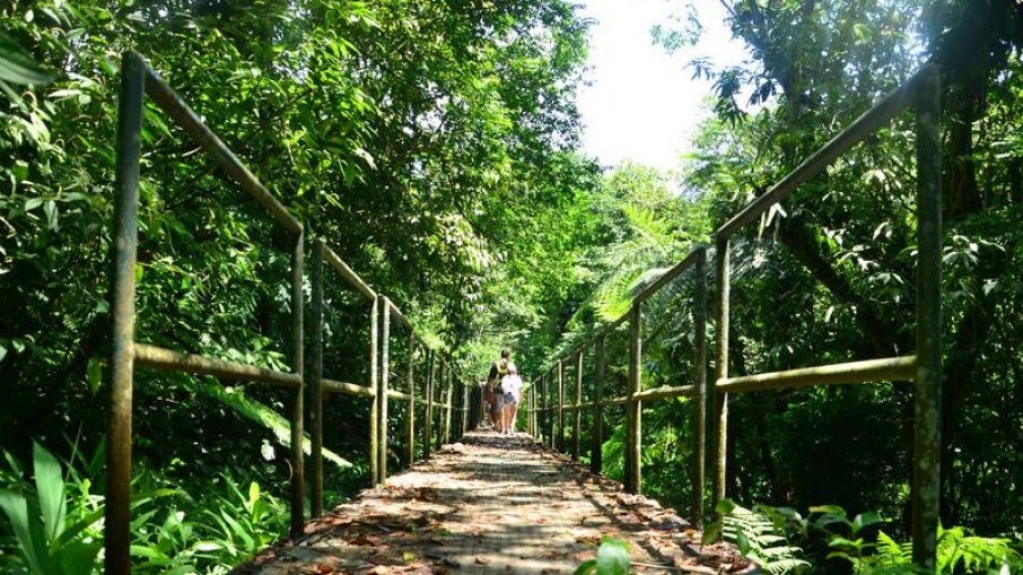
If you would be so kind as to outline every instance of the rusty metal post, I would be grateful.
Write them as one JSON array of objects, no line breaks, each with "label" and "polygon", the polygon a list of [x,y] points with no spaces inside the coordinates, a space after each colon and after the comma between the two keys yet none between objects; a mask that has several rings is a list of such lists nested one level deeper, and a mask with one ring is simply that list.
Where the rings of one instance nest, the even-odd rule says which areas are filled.
[{"label": "rusty metal post", "polygon": [[629,394],[630,398],[627,404],[627,419],[628,429],[626,450],[624,488],[626,492],[637,494],[641,492],[641,444],[642,433],[641,416],[642,404],[639,400],[632,397],[641,390],[642,382],[642,307],[640,303],[635,303],[630,312]]},{"label": "rusty metal post", "polygon": [[369,433],[369,460],[371,480],[371,485],[377,486],[380,482],[379,459],[378,455],[379,445],[379,404],[380,400],[378,364],[379,360],[379,334],[380,296],[373,299],[370,315],[370,331],[369,386],[374,392],[370,410]]},{"label": "rusty metal post", "polygon": [[693,311],[694,346],[693,373],[694,394],[692,404],[693,413],[692,418],[694,443],[692,457],[692,468],[693,496],[691,512],[691,521],[694,527],[701,529],[703,525],[703,508],[705,475],[706,439],[707,353],[706,328],[707,314],[706,247],[698,247],[695,265],[695,289]]},{"label": "rusty metal post", "polygon": [[535,380],[533,385],[530,388],[530,402],[531,408],[530,425],[531,423],[530,433],[531,437],[537,438],[541,436],[539,429],[539,415],[538,411],[539,407],[539,388],[540,380]]},{"label": "rusty metal post", "polygon": [[112,316],[110,408],[109,438],[107,448],[107,476],[105,522],[105,574],[110,575],[129,575],[131,571],[130,544],[130,486],[132,462],[132,422],[135,304],[135,271],[137,255],[138,209],[145,63],[137,53],[125,52],[122,57],[118,118],[115,210],[111,248],[110,305]]},{"label": "rusty metal post", "polygon": [[[302,534],[304,526],[304,485],[305,481],[303,444],[304,438],[304,393],[305,381],[297,388],[294,394],[291,427],[291,453],[292,465],[291,488],[291,522],[290,527],[292,535]],[[303,288],[304,278],[305,230],[294,235],[295,243],[292,259],[291,280],[292,336],[292,372],[301,377],[304,371],[304,297]]]},{"label": "rusty metal post", "polygon": [[425,420],[423,445],[424,451],[424,458],[429,459],[431,454],[433,442],[433,430],[434,388],[436,352],[430,348],[428,351],[428,364],[426,380],[426,399]]},{"label": "rusty metal post", "polygon": [[544,373],[540,379],[540,394],[538,399],[539,403],[539,429],[538,437],[542,445],[547,444],[549,435],[548,427],[549,413],[548,409],[549,401],[548,374]]},{"label": "rusty metal post", "polygon": [[556,368],[552,367],[548,374],[547,383],[546,399],[547,403],[546,410],[548,447],[554,450],[556,445],[554,430],[556,421],[557,409],[556,392],[554,376]]},{"label": "rusty metal post", "polygon": [[461,413],[461,430],[459,437],[465,434],[469,428],[469,407],[470,403],[469,388],[466,384],[460,381],[458,384],[461,391],[460,395],[461,397],[460,407]]},{"label": "rusty metal post", "polygon": [[922,570],[932,572],[936,564],[936,542],[940,503],[942,342],[942,299],[941,292],[942,254],[940,104],[940,78],[936,66],[930,64],[921,74],[916,96],[917,126],[917,158],[918,174],[917,197],[918,228],[917,317],[917,366],[915,396],[915,439],[912,499],[913,511],[912,520],[913,561]]},{"label": "rusty metal post", "polygon": [[591,435],[591,464],[590,469],[593,474],[602,474],[603,415],[603,408],[602,404],[606,371],[604,348],[605,342],[605,335],[601,334],[595,342],[595,353],[594,407],[593,424]]},{"label": "rusty metal post", "polygon": [[452,438],[452,407],[454,380],[453,368],[450,366],[445,370],[444,409],[444,413],[442,443],[450,443]]},{"label": "rusty metal post", "polygon": [[566,391],[564,383],[564,365],[563,360],[559,359],[557,365],[557,421],[558,429],[556,446],[559,452],[564,454],[565,448],[565,403]]},{"label": "rusty metal post", "polygon": [[577,356],[576,361],[575,402],[573,420],[573,430],[572,459],[578,462],[580,451],[581,421],[582,385],[583,381],[584,349],[580,349]]},{"label": "rusty metal post", "polygon": [[313,431],[311,445],[311,516],[316,517],[323,515],[323,404],[324,400],[322,388],[323,368],[323,321],[324,309],[323,277],[324,245],[323,240],[318,238],[313,244],[311,279],[312,289],[310,339],[312,362],[310,378],[313,406],[311,414]]},{"label": "rusty metal post", "polygon": [[378,449],[377,453],[378,461],[378,483],[382,483],[388,478],[387,455],[389,440],[388,394],[390,374],[390,344],[391,302],[386,296],[378,296],[381,311],[380,318],[380,370],[377,393]]},{"label": "rusty metal post", "polygon": [[714,449],[713,496],[712,507],[716,509],[717,505],[726,496],[727,426],[728,409],[727,404],[728,398],[727,393],[716,393],[717,381],[728,378],[730,305],[730,245],[728,239],[718,239],[716,250],[716,277],[718,288],[717,349],[715,388],[708,391],[707,398],[714,403],[712,413],[716,414],[713,438]]},{"label": "rusty metal post", "polygon": [[439,357],[437,364],[437,369],[433,391],[434,411],[431,412],[431,419],[433,423],[432,429],[434,433],[431,437],[431,442],[435,447],[439,447],[443,443],[440,439],[443,435],[443,407],[444,381],[446,365],[443,357]]},{"label": "rusty metal post", "polygon": [[416,395],[414,371],[415,367],[415,349],[416,341],[414,333],[410,331],[408,343],[408,357],[406,373],[407,388],[409,396],[406,418],[406,439],[407,453],[406,455],[409,468],[415,460],[415,427]]}]

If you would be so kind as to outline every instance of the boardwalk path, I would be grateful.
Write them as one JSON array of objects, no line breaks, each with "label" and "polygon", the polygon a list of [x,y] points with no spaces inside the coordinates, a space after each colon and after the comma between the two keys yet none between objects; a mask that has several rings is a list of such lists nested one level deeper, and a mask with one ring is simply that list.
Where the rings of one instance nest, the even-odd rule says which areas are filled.
[{"label": "boardwalk path", "polygon": [[603,535],[628,541],[632,562],[665,567],[636,567],[638,573],[679,573],[682,569],[708,573],[729,572],[740,567],[734,555],[721,546],[713,555],[699,558],[693,540],[700,536],[685,521],[648,499],[622,493],[617,484],[598,477],[535,444],[526,435],[507,437],[484,431],[467,434],[460,443],[442,447],[430,461],[389,479],[384,487],[365,491],[355,500],[306,525],[306,536],[269,550],[252,563],[238,568],[233,573],[254,575],[351,573],[362,574],[433,573],[486,574],[528,573],[533,574],[571,573],[582,561],[592,558]]}]

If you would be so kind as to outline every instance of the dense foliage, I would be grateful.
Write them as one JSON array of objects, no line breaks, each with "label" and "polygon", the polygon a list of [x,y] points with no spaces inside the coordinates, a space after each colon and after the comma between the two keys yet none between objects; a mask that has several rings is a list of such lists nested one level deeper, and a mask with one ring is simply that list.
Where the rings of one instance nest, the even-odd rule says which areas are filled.
[{"label": "dense foliage", "polygon": [[[563,305],[572,282],[557,271],[572,262],[575,239],[563,233],[584,215],[582,199],[599,174],[595,165],[575,153],[579,125],[572,98],[586,57],[585,24],[566,2],[258,2],[159,1],[77,2],[7,2],[0,10],[0,88],[0,318],[0,385],[6,404],[0,412],[0,444],[14,466],[3,482],[20,509],[35,509],[53,490],[29,482],[34,440],[76,469],[74,520],[91,518],[102,505],[103,473],[84,467],[74,453],[102,453],[105,428],[105,378],[109,312],[106,300],[120,53],[135,49],[191,105],[273,193],[372,286],[395,300],[432,344],[470,364],[484,340],[493,350]],[[289,238],[151,104],[144,121],[137,333],[138,341],[279,369],[290,369],[288,276]],[[171,488],[174,493],[135,510],[138,569],[214,570],[260,548],[282,525],[279,505],[241,525],[237,505],[249,484],[280,497],[288,478],[284,395],[271,389],[223,387],[211,379],[138,373],[135,391],[136,492]],[[355,382],[367,380],[368,304],[333,275],[327,286],[327,377]],[[334,500],[365,484],[369,404],[355,400],[328,402],[329,489]],[[0,556],[6,566],[37,571],[29,556]],[[3,522],[0,548],[11,549],[17,521]],[[71,530],[94,539],[95,524]]]},{"label": "dense foliage", "polygon": [[[34,572],[95,551],[105,422],[104,379],[109,312],[106,300],[119,54],[135,49],[179,92],[280,200],[376,289],[394,299],[431,343],[454,355],[468,374],[480,374],[501,347],[514,344],[521,370],[532,376],[597,328],[626,312],[632,297],[753,197],[761,193],[929,59],[944,73],[945,263],[944,523],[1010,539],[1023,529],[1023,411],[1019,268],[1023,157],[1019,108],[1023,15],[1012,0],[882,1],[733,0],[726,2],[733,34],[750,48],[750,60],[727,70],[698,58],[688,72],[715,82],[715,111],[674,176],[627,164],[607,174],[577,152],[579,121],[572,101],[586,61],[586,23],[568,2],[132,0],[117,2],[7,2],[0,10],[0,388],[0,446],[8,455],[0,492],[0,565]],[[914,143],[912,119],[906,114],[871,138],[734,242],[730,373],[739,374],[910,353],[914,348]],[[137,329],[139,341],[282,369],[289,368],[288,238],[152,105],[145,115]],[[285,511],[278,502],[286,483],[284,397],[271,389],[224,387],[209,378],[140,374],[136,382],[136,493],[138,571],[219,571],[261,547],[283,528]],[[912,431],[912,390],[902,383],[744,395],[731,404],[728,493],[737,500],[809,508],[826,503],[887,518],[888,553],[896,562],[906,517]],[[646,387],[686,384],[693,368],[690,274],[645,304],[644,381]],[[685,399],[644,406],[644,490],[671,504],[686,505],[691,422]],[[365,381],[368,304],[334,277],[327,286],[326,376],[345,381]],[[330,488],[340,498],[366,482],[367,405],[355,399],[327,403]],[[628,343],[623,330],[608,336],[609,394],[624,393]],[[608,409],[605,471],[619,475],[622,464],[622,414]],[[660,28],[656,35],[672,47],[695,34]],[[37,534],[51,556],[3,553],[38,549]],[[946,541],[969,540],[960,527],[947,529]],[[837,550],[868,566],[857,547]]]}]

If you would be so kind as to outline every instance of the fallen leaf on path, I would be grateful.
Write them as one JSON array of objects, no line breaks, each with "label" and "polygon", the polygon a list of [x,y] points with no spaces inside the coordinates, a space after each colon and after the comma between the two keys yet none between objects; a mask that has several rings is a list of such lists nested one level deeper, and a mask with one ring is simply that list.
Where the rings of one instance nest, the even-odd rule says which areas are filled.
[{"label": "fallen leaf on path", "polygon": [[361,534],[357,537],[356,537],[349,542],[354,545],[372,546],[376,546],[381,544],[380,537],[368,534]]}]

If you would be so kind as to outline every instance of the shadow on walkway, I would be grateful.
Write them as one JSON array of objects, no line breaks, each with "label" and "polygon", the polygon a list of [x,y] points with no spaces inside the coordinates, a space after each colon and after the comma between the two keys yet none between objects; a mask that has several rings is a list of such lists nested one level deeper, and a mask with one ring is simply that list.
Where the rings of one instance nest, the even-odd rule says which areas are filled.
[{"label": "shadow on walkway", "polygon": [[743,570],[747,564],[727,545],[708,546],[708,552],[700,555],[699,534],[669,509],[662,509],[655,501],[621,492],[620,484],[588,473],[584,468],[539,446],[524,433],[510,436],[480,430],[463,436],[462,442],[443,446],[429,461],[417,463],[412,469],[389,478],[384,486],[363,491],[357,499],[307,523],[303,537],[282,542],[232,573],[253,575],[353,573],[357,574],[442,573],[476,574],[507,573],[547,574],[570,573],[582,562],[593,557],[603,536],[629,541],[630,555],[638,573],[729,573]]}]

